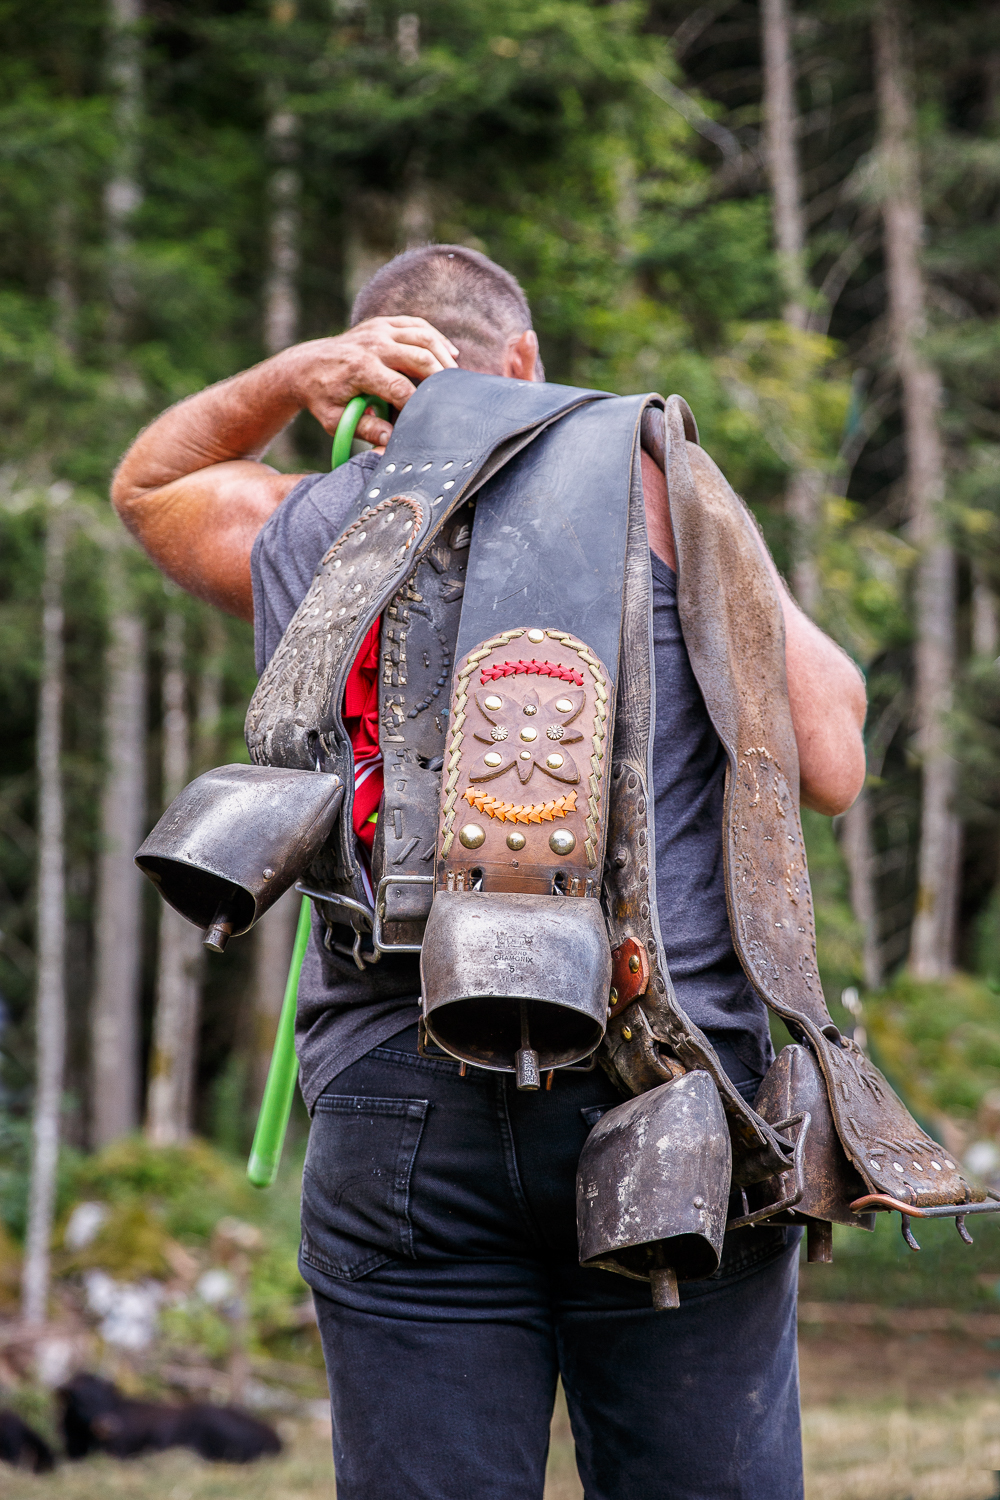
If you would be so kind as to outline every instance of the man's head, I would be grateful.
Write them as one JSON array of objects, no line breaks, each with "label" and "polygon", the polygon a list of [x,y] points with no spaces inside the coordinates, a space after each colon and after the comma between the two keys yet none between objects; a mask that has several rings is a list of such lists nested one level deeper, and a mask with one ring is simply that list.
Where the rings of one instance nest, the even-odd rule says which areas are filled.
[{"label": "man's head", "polygon": [[372,317],[402,315],[425,318],[459,349],[459,363],[462,369],[526,379],[543,379],[528,301],[514,276],[479,252],[460,245],[436,244],[405,251],[379,269],[359,293],[352,308],[351,327]]}]

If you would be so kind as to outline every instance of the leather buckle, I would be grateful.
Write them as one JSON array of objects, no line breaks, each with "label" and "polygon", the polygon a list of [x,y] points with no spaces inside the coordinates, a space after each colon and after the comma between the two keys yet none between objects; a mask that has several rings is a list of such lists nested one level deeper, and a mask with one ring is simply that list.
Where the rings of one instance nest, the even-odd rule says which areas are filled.
[{"label": "leather buckle", "polygon": [[390,874],[382,877],[378,884],[372,918],[372,946],[379,954],[392,953],[421,953],[422,943],[402,943],[385,941],[381,925],[385,919],[386,890],[389,885],[433,885],[435,877],[431,875]]},{"label": "leather buckle", "polygon": [[298,881],[294,887],[299,893],[327,906],[343,907],[347,915],[342,925],[351,927],[355,935],[354,942],[351,948],[334,941],[331,935],[333,919],[323,913],[327,929],[325,944],[327,948],[343,957],[352,959],[359,970],[364,971],[365,967],[378,962],[382,953],[373,947],[366,951],[362,945],[363,937],[374,929],[374,914],[371,908],[355,899],[336,892],[318,890]]},{"label": "leather buckle", "polygon": [[793,1208],[803,1197],[805,1190],[805,1181],[803,1171],[804,1147],[811,1120],[810,1114],[804,1111],[770,1127],[776,1132],[784,1131],[798,1125],[799,1129],[795,1140],[793,1161],[789,1171],[793,1176],[792,1191],[780,1200],[750,1212],[746,1189],[739,1189],[745,1212],[742,1216],[727,1222],[726,1230],[748,1227],[767,1219],[776,1214]]}]

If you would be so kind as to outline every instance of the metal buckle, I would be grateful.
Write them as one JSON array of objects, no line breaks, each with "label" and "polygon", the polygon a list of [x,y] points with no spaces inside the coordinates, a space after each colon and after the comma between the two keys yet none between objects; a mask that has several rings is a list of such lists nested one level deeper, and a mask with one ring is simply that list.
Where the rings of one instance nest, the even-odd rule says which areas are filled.
[{"label": "metal buckle", "polygon": [[366,966],[376,964],[381,958],[381,951],[373,949],[366,953],[362,948],[362,940],[364,935],[373,931],[374,913],[370,907],[352,898],[335,892],[323,891],[307,886],[302,881],[295,884],[296,891],[323,905],[343,907],[348,914],[348,920],[341,925],[350,926],[355,934],[354,944],[350,948],[333,940],[331,933],[331,920],[324,915],[327,930],[324,943],[328,950],[353,960],[359,970],[363,972]]},{"label": "metal buckle", "polygon": [[745,1188],[739,1189],[745,1213],[741,1217],[727,1221],[726,1231],[751,1226],[778,1213],[793,1208],[803,1197],[805,1189],[803,1170],[804,1144],[811,1121],[811,1115],[805,1111],[771,1126],[776,1133],[799,1125],[799,1129],[794,1145],[793,1161],[787,1172],[780,1173],[781,1177],[793,1173],[793,1191],[782,1199],[750,1212]]},{"label": "metal buckle", "polygon": [[422,943],[399,943],[387,942],[383,939],[382,926],[385,915],[386,886],[391,885],[434,885],[434,875],[401,875],[383,875],[378,884],[375,900],[375,907],[372,917],[372,946],[380,955],[386,953],[421,953]]}]

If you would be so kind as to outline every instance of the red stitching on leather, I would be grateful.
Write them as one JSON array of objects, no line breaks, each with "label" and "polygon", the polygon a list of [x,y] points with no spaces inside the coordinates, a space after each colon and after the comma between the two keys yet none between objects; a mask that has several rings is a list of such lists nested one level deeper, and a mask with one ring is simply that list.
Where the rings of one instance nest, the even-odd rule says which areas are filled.
[{"label": "red stitching on leather", "polygon": [[484,669],[481,674],[481,685],[505,677],[522,674],[547,676],[583,687],[583,673],[564,665],[543,661],[530,661],[520,660],[516,662],[507,662]]}]

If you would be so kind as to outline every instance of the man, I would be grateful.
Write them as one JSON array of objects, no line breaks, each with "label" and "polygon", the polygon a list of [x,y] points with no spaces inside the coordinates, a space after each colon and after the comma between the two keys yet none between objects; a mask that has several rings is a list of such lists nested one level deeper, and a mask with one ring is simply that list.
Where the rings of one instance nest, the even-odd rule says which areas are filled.
[{"label": "man", "polygon": [[[302,1272],[314,1290],[330,1383],[340,1500],[541,1497],[555,1378],[563,1378],[587,1500],[748,1497],[793,1500],[802,1493],[794,1319],[797,1232],[770,1226],[731,1233],[716,1277],[684,1286],[678,1312],[653,1312],[647,1285],[577,1264],[574,1191],[575,1167],[589,1128],[623,1096],[601,1071],[556,1074],[552,1091],[518,1094],[509,1077],[418,1054],[414,1021],[419,980],[413,959],[387,958],[361,975],[314,941],[300,987],[298,1038],[303,1092],[313,1118],[303,1189]],[[254,622],[259,668],[269,659],[376,459],[365,454],[330,476],[279,476],[259,461],[272,438],[303,407],[332,432],[348,398],[363,390],[401,408],[420,381],[453,366],[528,380],[543,379],[527,302],[514,279],[480,254],[457,246],[432,246],[397,257],[361,291],[348,334],[298,346],[171,409],[141,435],[122,463],[112,493],[119,512],[160,566],[186,589]],[[721,834],[725,758],[693,676],[678,621],[669,499],[662,470],[643,452],[642,471],[652,562],[656,700],[655,787],[658,907],[668,960],[681,1005],[710,1038],[739,1092],[751,1101],[772,1056],[764,1008],[736,960],[724,903]],[[785,619],[789,698],[800,760],[802,801],[829,815],[846,809],[864,781],[864,688],[854,666],[795,606],[775,575]],[[390,426],[369,414],[359,432],[376,446],[387,442]]]}]

